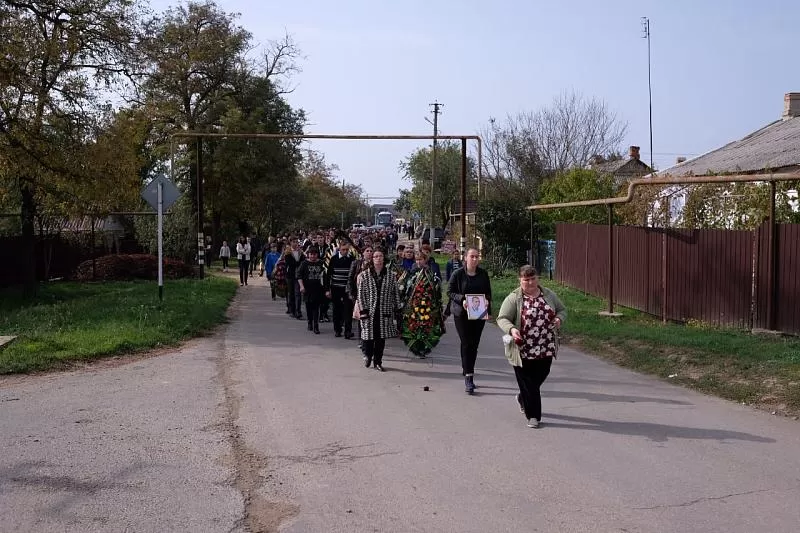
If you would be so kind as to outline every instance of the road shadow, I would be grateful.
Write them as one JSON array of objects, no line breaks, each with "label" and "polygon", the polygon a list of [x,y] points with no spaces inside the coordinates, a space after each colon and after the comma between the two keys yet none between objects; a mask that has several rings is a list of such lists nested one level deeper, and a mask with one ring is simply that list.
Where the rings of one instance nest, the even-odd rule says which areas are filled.
[{"label": "road shadow", "polygon": [[[546,427],[556,428],[589,430],[618,435],[641,436],[655,442],[666,442],[670,439],[713,440],[724,442],[734,440],[763,443],[776,443],[775,439],[760,436],[742,432],[717,429],[697,428],[642,422],[625,422],[610,420],[604,420],[549,413],[545,415]],[[551,419],[570,423],[549,422]]]},{"label": "road shadow", "polygon": [[47,470],[61,470],[61,467],[42,461],[28,461],[0,469],[0,486],[7,486],[59,495],[51,505],[41,506],[38,512],[50,516],[59,516],[76,506],[95,499],[105,490],[130,491],[142,491],[140,486],[125,480],[146,469],[162,467],[166,465],[147,464],[139,462],[121,467],[114,471],[106,474],[97,473],[91,476],[81,473],[75,476],[48,473]]},{"label": "road shadow", "polygon": [[548,398],[579,399],[596,402],[619,403],[652,403],[669,405],[692,406],[692,403],[678,400],[640,396],[622,395],[616,395],[600,393],[584,392],[572,392],[553,390],[547,390],[542,394]]}]

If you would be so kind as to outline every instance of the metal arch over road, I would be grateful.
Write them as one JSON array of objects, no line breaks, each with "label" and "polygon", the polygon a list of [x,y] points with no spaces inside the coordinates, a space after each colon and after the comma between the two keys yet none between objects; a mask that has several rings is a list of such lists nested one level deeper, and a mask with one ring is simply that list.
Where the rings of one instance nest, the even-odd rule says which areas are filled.
[{"label": "metal arch over road", "polygon": [[[476,135],[363,135],[337,134],[292,134],[270,133],[211,133],[187,131],[170,134],[170,160],[171,172],[174,182],[174,141],[179,138],[196,139],[197,145],[197,202],[198,210],[197,214],[198,238],[202,238],[203,226],[202,149],[202,138],[231,138],[289,140],[293,139],[300,140],[326,139],[333,140],[461,140],[462,146],[460,206],[462,215],[466,211],[467,169],[467,140],[473,140],[477,142],[478,194],[480,194],[482,159],[482,142],[480,136]],[[461,216],[461,237],[460,248],[463,255],[466,244],[466,216]],[[203,277],[204,262],[203,258],[204,250],[199,250],[200,277]]]}]

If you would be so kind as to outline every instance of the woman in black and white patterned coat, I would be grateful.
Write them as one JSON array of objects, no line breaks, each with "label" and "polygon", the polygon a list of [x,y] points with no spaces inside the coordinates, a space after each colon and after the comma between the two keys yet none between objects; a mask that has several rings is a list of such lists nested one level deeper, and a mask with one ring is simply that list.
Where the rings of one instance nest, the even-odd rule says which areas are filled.
[{"label": "woman in black and white patterned coat", "polygon": [[401,309],[401,302],[397,283],[394,274],[385,267],[385,253],[382,248],[378,247],[373,250],[372,261],[370,268],[362,272],[357,279],[357,300],[360,310],[361,339],[363,343],[365,367],[369,367],[374,362],[374,369],[383,372],[382,360],[386,339],[398,336],[396,318]]}]

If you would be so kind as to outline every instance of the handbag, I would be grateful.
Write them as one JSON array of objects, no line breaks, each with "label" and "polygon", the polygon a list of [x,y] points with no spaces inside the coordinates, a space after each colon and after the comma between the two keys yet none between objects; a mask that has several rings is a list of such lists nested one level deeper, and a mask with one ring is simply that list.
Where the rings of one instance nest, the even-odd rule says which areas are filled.
[{"label": "handbag", "polygon": [[504,347],[504,355],[512,366],[521,367],[522,363],[521,356],[519,348],[510,334],[507,334],[502,336],[502,340]]},{"label": "handbag", "polygon": [[354,304],[353,309],[352,318],[358,320],[361,318],[361,309],[360,305],[359,300],[356,300]]}]

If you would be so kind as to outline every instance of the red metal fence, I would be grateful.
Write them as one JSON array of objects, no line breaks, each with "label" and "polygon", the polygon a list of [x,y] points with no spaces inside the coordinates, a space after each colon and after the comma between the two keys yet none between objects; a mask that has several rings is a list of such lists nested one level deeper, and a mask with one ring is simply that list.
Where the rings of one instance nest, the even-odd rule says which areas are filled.
[{"label": "red metal fence", "polygon": [[[769,254],[769,226],[765,225],[755,231],[713,230],[670,230],[635,227],[614,227],[614,302],[670,320],[685,321],[694,319],[713,324],[743,328],[768,328],[767,310],[770,303]],[[609,226],[569,224],[559,224],[556,233],[556,277],[560,282],[606,299],[609,291]],[[776,259],[774,273],[773,309],[775,329],[800,335],[800,225],[779,225],[776,234]]]}]

